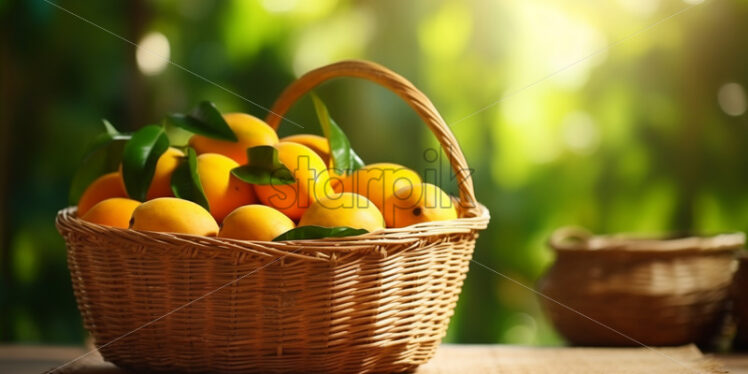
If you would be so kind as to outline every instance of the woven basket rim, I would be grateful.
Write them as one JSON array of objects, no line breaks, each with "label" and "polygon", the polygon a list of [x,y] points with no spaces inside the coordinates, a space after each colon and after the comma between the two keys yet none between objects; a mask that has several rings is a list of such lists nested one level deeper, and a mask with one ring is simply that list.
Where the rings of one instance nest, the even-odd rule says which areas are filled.
[{"label": "woven basket rim", "polygon": [[115,238],[136,242],[156,241],[163,243],[172,243],[174,247],[184,247],[214,249],[221,248],[229,251],[214,251],[217,256],[235,256],[237,252],[276,257],[287,257],[321,261],[328,261],[337,259],[344,255],[350,255],[360,252],[369,252],[373,249],[391,244],[416,244],[424,240],[432,240],[443,235],[472,233],[485,229],[490,219],[489,210],[479,203],[476,208],[482,213],[476,217],[464,217],[453,220],[428,222],[401,228],[390,228],[362,235],[349,237],[313,239],[286,241],[256,241],[200,236],[187,234],[167,233],[133,230],[101,225],[81,220],[76,214],[77,208],[72,206],[59,211],[56,218],[57,225],[61,230],[64,226],[67,230],[83,231],[104,237]]},{"label": "woven basket rim", "polygon": [[697,235],[679,238],[658,237],[624,233],[611,235],[594,235],[585,229],[577,227],[563,227],[554,232],[549,241],[549,246],[557,252],[570,253],[576,252],[581,253],[603,252],[608,253],[617,252],[631,254],[682,254],[688,252],[704,253],[733,252],[737,249],[743,248],[746,240],[745,234],[741,232],[724,233],[700,236]]}]

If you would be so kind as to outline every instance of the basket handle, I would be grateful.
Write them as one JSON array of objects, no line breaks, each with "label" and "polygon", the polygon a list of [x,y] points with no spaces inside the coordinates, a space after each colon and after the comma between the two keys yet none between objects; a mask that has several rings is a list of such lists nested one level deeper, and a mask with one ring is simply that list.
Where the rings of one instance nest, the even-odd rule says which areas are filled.
[{"label": "basket handle", "polygon": [[347,60],[324,66],[308,72],[292,83],[284,90],[274,104],[267,116],[266,121],[272,128],[277,129],[283,117],[294,103],[309,91],[320,84],[328,80],[339,77],[352,77],[364,79],[378,84],[390,90],[402,98],[409,106],[413,108],[437,138],[445,152],[456,175],[460,196],[460,207],[464,216],[476,216],[480,215],[479,206],[475,197],[471,173],[459,144],[451,131],[431,101],[408,80],[396,73],[376,63],[358,60]]},{"label": "basket handle", "polygon": [[583,228],[574,226],[566,226],[558,229],[553,232],[549,240],[549,245],[555,249],[569,249],[586,248],[590,239],[594,236],[587,230]]}]

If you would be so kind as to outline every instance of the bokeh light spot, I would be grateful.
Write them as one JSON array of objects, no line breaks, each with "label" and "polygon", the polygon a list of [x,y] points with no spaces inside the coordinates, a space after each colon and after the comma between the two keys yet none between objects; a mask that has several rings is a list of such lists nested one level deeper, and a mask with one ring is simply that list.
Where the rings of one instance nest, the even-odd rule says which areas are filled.
[{"label": "bokeh light spot", "polygon": [[503,333],[502,340],[509,344],[523,344],[525,345],[533,343],[537,332],[537,323],[533,317],[526,313],[518,313],[508,318],[511,322],[509,328]]},{"label": "bokeh light spot", "polygon": [[146,75],[154,75],[163,71],[166,67],[169,61],[170,55],[170,45],[168,40],[164,34],[157,32],[152,32],[143,36],[136,49],[136,59],[139,70]]},{"label": "bokeh light spot", "polygon": [[562,135],[564,143],[568,149],[575,153],[586,154],[593,152],[598,145],[600,136],[596,123],[590,115],[584,112],[573,112],[565,117],[562,124]]},{"label": "bokeh light spot", "polygon": [[739,116],[745,113],[747,107],[746,98],[746,94],[743,86],[737,83],[731,82],[720,86],[718,93],[718,103],[722,110],[727,114],[731,116]]}]

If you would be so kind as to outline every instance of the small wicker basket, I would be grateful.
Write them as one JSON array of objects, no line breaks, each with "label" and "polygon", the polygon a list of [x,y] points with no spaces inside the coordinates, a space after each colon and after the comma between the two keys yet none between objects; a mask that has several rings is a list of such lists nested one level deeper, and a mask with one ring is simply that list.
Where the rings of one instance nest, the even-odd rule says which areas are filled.
[{"label": "small wicker basket", "polygon": [[401,372],[413,369],[431,358],[444,335],[465,277],[479,231],[488,226],[488,209],[476,202],[467,164],[456,140],[431,101],[404,78],[379,65],[361,61],[343,61],[311,71],[290,85],[276,102],[266,121],[275,128],[293,103],[316,85],[336,77],[358,77],[383,85],[404,99],[422,118],[441,143],[456,173],[460,192],[459,218],[455,220],[421,224],[399,229],[389,229],[357,237],[279,242],[244,241],[163,233],[141,232],[92,224],[78,219],[74,208],[63,209],[57,216],[57,228],[65,238],[74,293],[87,330],[91,333],[105,360],[136,371],[240,373],[253,372]]},{"label": "small wicker basket", "polygon": [[659,240],[636,238],[628,236],[593,236],[584,230],[575,228],[562,228],[551,236],[550,245],[556,252],[556,261],[539,284],[539,289],[544,296],[541,301],[558,331],[570,342],[577,345],[630,346],[643,344],[660,346],[704,342],[717,332],[725,315],[731,281],[736,268],[735,251],[744,245],[745,237],[742,233],[719,235],[711,237],[695,237]]},{"label": "small wicker basket", "polygon": [[733,319],[736,325],[736,332],[733,347],[743,351],[748,350],[748,252],[744,251],[740,251],[737,257],[739,262],[738,269],[734,276],[731,290],[732,302],[732,313]]}]

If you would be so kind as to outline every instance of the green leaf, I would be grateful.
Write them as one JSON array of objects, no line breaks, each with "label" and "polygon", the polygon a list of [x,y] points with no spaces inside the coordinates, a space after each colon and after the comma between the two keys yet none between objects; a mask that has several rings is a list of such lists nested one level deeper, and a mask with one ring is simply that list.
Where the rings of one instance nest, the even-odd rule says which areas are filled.
[{"label": "green leaf", "polygon": [[342,237],[362,235],[363,234],[368,233],[368,231],[364,229],[357,229],[349,227],[326,227],[309,225],[311,226],[303,226],[297,227],[288,231],[273,239],[273,241],[295,240],[312,239],[317,239],[331,237]]},{"label": "green leaf", "polygon": [[338,173],[348,174],[363,167],[365,164],[352,148],[348,139],[342,130],[331,117],[327,108],[320,98],[312,91],[310,95],[314,103],[315,110],[325,137],[327,138],[330,146],[330,152],[334,167]]},{"label": "green leaf", "polygon": [[232,174],[243,181],[254,184],[261,185],[282,185],[295,183],[295,179],[292,172],[284,165],[279,161],[277,150],[271,146],[263,145],[250,148],[247,150],[249,163],[245,165],[232,169]]},{"label": "green leaf", "polygon": [[112,124],[106,119],[102,119],[102,122],[105,128],[107,134],[114,136],[118,135],[120,134]]},{"label": "green leaf", "polygon": [[194,148],[188,147],[186,150],[186,156],[181,159],[179,164],[172,174],[171,181],[171,187],[173,192],[176,197],[191,201],[203,206],[206,210],[210,211],[209,204],[200,180],[197,168],[197,156]]},{"label": "green leaf", "polygon": [[167,116],[167,122],[197,134],[203,135],[208,137],[226,141],[237,142],[238,139],[223,117],[220,112],[212,102],[207,101],[203,101],[188,114],[178,113],[171,114]]},{"label": "green leaf", "polygon": [[[107,134],[101,134],[94,143],[99,143],[94,147],[89,149],[84,157],[73,178],[69,194],[69,201],[71,205],[75,205],[78,201],[87,187],[97,178],[102,175],[117,170],[122,159],[123,150],[127,142],[130,138],[129,135],[119,135],[112,137]],[[106,138],[101,136],[106,135]]]},{"label": "green leaf", "polygon": [[103,125],[104,123],[105,132],[97,135],[88,145],[84,154],[84,159],[86,159],[100,148],[108,145],[111,141],[116,140],[126,140],[130,138],[130,134],[123,134],[119,133],[109,121],[105,119],[102,119]]},{"label": "green leaf", "polygon": [[130,139],[130,135],[126,134],[118,134],[114,135],[107,133],[101,133],[95,137],[89,144],[86,148],[86,150],[84,153],[83,159],[87,159],[102,148],[107,147],[113,141],[118,140],[122,140],[126,141]]},{"label": "green leaf", "polygon": [[122,157],[122,172],[125,185],[128,195],[132,198],[141,201],[145,201],[147,192],[153,177],[158,159],[169,148],[169,141],[163,127],[155,125],[148,125],[135,132],[125,146]]},{"label": "green leaf", "polygon": [[95,179],[104,174],[117,170],[121,160],[124,144],[130,139],[130,135],[119,133],[113,125],[107,119],[102,119],[105,132],[97,135],[87,146],[84,155],[71,183],[71,187],[69,193],[69,201],[71,205],[76,204],[85,190]]}]

